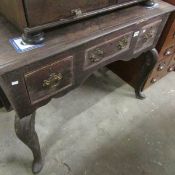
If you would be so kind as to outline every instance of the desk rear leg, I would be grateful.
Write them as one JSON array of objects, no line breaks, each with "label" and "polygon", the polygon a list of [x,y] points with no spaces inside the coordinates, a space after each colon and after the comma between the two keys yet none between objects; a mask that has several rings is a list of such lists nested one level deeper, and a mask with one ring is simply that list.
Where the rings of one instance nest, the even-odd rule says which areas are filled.
[{"label": "desk rear leg", "polygon": [[33,173],[38,173],[42,170],[43,166],[42,158],[40,148],[40,146],[37,134],[35,130],[35,113],[32,114],[27,116],[23,118],[20,118],[17,114],[15,117],[15,131],[17,136],[24,144],[30,148],[33,154],[34,158],[32,168]]},{"label": "desk rear leg", "polygon": [[138,81],[136,85],[135,90],[136,98],[141,99],[145,99],[145,95],[142,92],[145,84],[150,74],[153,70],[155,66],[158,61],[158,53],[156,49],[153,49],[147,52],[143,55],[144,57],[144,64],[142,68],[139,76]]}]

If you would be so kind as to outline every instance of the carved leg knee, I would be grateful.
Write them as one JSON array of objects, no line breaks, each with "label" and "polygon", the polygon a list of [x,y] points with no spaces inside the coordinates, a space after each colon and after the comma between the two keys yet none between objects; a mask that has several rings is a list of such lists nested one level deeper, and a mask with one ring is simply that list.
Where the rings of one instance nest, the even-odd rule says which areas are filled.
[{"label": "carved leg knee", "polygon": [[35,113],[34,113],[30,115],[20,119],[20,118],[17,114],[15,117],[15,129],[17,137],[27,146],[31,149],[32,153],[33,153],[34,159],[32,167],[33,173],[39,173],[41,170],[43,166],[42,158],[40,148],[39,142],[37,134],[35,130]]}]

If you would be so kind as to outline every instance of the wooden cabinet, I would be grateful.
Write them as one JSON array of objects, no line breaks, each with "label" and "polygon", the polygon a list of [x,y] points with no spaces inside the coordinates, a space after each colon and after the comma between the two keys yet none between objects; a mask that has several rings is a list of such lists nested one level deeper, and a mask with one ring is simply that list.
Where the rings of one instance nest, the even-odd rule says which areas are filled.
[{"label": "wooden cabinet", "polygon": [[144,87],[145,88],[149,87],[151,85],[155,84],[157,82],[169,72],[169,68],[170,60],[168,59],[163,59],[165,60],[158,61],[158,62],[155,67],[153,71],[151,76],[148,77],[148,79],[145,84]]},{"label": "wooden cabinet", "polygon": [[2,14],[10,21],[19,29],[24,32],[23,36],[23,40],[28,43],[32,43],[33,44],[43,42],[44,40],[43,30],[64,24],[66,24],[74,21],[79,20],[100,14],[106,12],[113,11],[117,9],[130,6],[134,4],[142,3],[142,4],[150,6],[155,3],[149,3],[155,0],[94,0],[37,0],[0,0],[0,13]]},{"label": "wooden cabinet", "polygon": [[[158,72],[156,66],[155,68],[153,72],[152,72],[148,78],[148,80],[145,84],[145,88],[146,88],[153,84],[165,76],[169,73],[173,71],[175,67],[174,68],[175,46],[175,12],[173,12],[170,16],[162,33],[162,35],[158,43],[157,48],[157,49],[159,53],[159,60],[160,60],[157,65],[163,63],[161,62],[165,62],[166,64],[165,71],[162,73]],[[157,81],[149,81],[155,79],[155,76]],[[172,4],[173,2],[175,6],[175,1],[171,1]],[[170,3],[170,0],[169,1]]]},{"label": "wooden cabinet", "polygon": [[1,0],[0,5],[0,12],[2,13],[10,20],[19,28],[22,29],[25,27],[34,27],[58,21],[68,20],[70,18],[74,18],[78,16],[82,16],[84,14],[85,16],[89,15],[86,13],[91,13],[91,15],[95,15],[101,11],[101,12],[105,11],[109,11],[115,9],[115,6],[120,6],[120,7],[129,5],[135,3],[141,2],[147,0],[95,0],[97,1],[91,0],[72,0],[70,1],[62,0],[13,0],[15,1],[8,0]]},{"label": "wooden cabinet", "polygon": [[77,16],[81,16],[82,14],[90,12],[96,10],[109,7],[109,6],[116,5],[116,1],[114,0],[95,0],[97,1],[91,0],[73,0],[69,1],[61,0],[24,0],[24,4],[26,8],[26,13],[28,17],[28,21],[31,28],[32,27],[52,22],[57,21],[64,20],[70,18],[76,17]]}]

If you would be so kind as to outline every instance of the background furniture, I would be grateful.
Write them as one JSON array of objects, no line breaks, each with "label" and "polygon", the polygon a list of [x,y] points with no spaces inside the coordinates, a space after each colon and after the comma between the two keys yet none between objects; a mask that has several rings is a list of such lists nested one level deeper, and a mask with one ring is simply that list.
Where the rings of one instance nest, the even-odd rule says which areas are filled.
[{"label": "background furniture", "polygon": [[[174,71],[175,67],[175,12],[173,12],[170,16],[163,31],[158,43],[156,47],[158,51],[159,55],[159,59],[152,72],[147,78],[143,85],[142,90],[154,84],[155,83],[170,72]],[[140,77],[141,71],[142,73],[144,59],[142,55],[141,57],[137,58],[137,59],[126,62],[121,61],[114,63],[109,66],[109,68],[124,80],[128,83],[135,88],[137,87],[137,83]],[[173,0],[164,0],[174,5],[175,5],[175,1]],[[126,69],[129,71],[124,71]]]},{"label": "background furniture", "polygon": [[[151,8],[138,5],[115,12],[97,16],[92,18],[77,22],[73,24],[60,27],[54,30],[47,31],[47,39],[44,46],[40,48],[20,54],[9,44],[9,39],[18,37],[21,34],[1,16],[0,21],[0,35],[1,39],[0,56],[0,86],[7,99],[16,113],[15,120],[15,131],[20,140],[24,142],[31,150],[34,156],[33,169],[34,174],[42,170],[43,165],[39,142],[35,129],[35,111],[40,107],[48,103],[53,98],[62,96],[79,86],[96,70],[116,61],[121,60],[128,61],[144,53],[144,68],[137,85],[136,92],[137,96],[141,96],[140,91],[143,83],[154,67],[158,59],[158,55],[155,47],[170,13],[174,8],[173,6],[164,2],[157,0],[158,6]],[[126,68],[124,71],[127,72]]]},{"label": "background furniture", "polygon": [[28,43],[34,43],[32,44],[40,43],[44,41],[44,37],[43,30],[57,26],[96,15],[102,14],[102,13],[111,11],[136,4],[141,3],[146,6],[154,6],[154,0],[94,0],[73,0],[69,1],[63,0],[15,0],[12,1],[10,0],[0,0],[0,12],[19,29],[24,33],[22,36],[24,41]]}]

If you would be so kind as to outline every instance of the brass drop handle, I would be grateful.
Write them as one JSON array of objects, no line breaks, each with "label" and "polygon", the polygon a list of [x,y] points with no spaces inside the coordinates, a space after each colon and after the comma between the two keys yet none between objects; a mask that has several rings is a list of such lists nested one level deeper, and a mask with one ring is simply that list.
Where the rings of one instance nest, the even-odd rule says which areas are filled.
[{"label": "brass drop handle", "polygon": [[90,57],[89,58],[92,63],[94,63],[98,62],[102,60],[102,57],[99,57],[92,53]]},{"label": "brass drop handle", "polygon": [[82,15],[83,13],[81,9],[79,8],[80,9],[75,9],[71,10],[71,13],[77,17],[83,16]]},{"label": "brass drop handle", "polygon": [[128,40],[129,39],[126,38],[122,39],[122,40],[118,42],[117,47],[120,51],[121,50],[125,48],[128,44]]},{"label": "brass drop handle", "polygon": [[153,37],[152,31],[149,32],[143,36],[144,43],[145,42],[147,42],[150,38],[154,38]]},{"label": "brass drop handle", "polygon": [[60,83],[63,78],[63,75],[61,73],[55,74],[57,73],[54,73],[50,74],[48,79],[43,81],[43,87],[44,87],[47,88],[45,87],[50,88],[57,87]]},{"label": "brass drop handle", "polygon": [[102,49],[98,48],[93,52],[95,53],[91,53],[90,57],[89,58],[92,63],[94,63],[98,62],[102,60],[104,55],[104,51]]},{"label": "brass drop handle", "polygon": [[104,51],[101,49],[97,48],[95,51],[98,56],[103,56],[104,55]]},{"label": "brass drop handle", "polygon": [[148,35],[144,35],[143,39],[145,43],[146,42],[148,41]]}]

